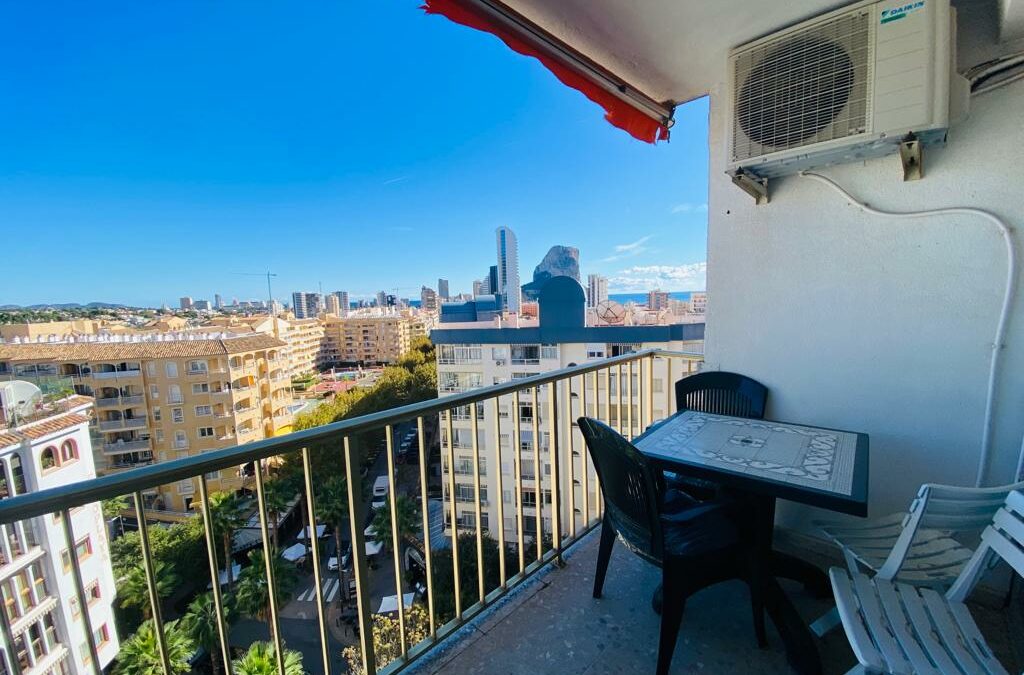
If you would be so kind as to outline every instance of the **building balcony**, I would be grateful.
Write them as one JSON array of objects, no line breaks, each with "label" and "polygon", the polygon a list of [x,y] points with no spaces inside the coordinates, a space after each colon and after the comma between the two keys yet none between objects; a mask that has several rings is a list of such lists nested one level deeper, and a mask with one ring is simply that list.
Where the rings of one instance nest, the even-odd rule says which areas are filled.
[{"label": "building balcony", "polygon": [[107,420],[98,422],[98,426],[101,431],[118,431],[128,429],[133,429],[146,428],[148,419],[144,418],[135,418],[115,420]]},{"label": "building balcony", "polygon": [[141,369],[132,369],[130,370],[104,371],[93,371],[91,374],[91,378],[103,380],[112,379],[133,378],[137,378],[141,377]]},{"label": "building balcony", "polygon": [[150,440],[142,439],[129,441],[119,441],[111,443],[104,443],[103,448],[104,454],[111,455],[121,455],[121,454],[151,450],[151,444]]},{"label": "building balcony", "polygon": [[96,406],[100,408],[107,408],[131,406],[140,405],[144,403],[144,395],[135,395],[114,397],[100,398],[96,399]]}]

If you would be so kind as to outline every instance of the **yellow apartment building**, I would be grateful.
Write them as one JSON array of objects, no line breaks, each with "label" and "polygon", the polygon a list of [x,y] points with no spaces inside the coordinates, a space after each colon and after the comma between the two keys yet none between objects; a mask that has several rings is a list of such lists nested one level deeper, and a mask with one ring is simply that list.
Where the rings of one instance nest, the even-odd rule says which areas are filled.
[{"label": "yellow apartment building", "polygon": [[288,364],[289,377],[293,377],[315,372],[326,363],[323,352],[324,332],[324,323],[318,318],[301,319],[273,317],[268,315],[256,315],[247,317],[215,317],[206,323],[206,327],[215,326],[231,331],[243,330],[262,333],[276,337],[285,343],[283,354]]},{"label": "yellow apartment building", "polygon": [[381,314],[368,312],[363,314],[355,313],[345,317],[327,315],[325,319],[324,358],[327,363],[389,364],[394,362],[409,349],[413,340],[418,337],[426,337],[431,326],[429,315],[411,314]]},{"label": "yellow apartment building", "polygon": [[30,323],[0,324],[0,338],[10,341],[15,339],[28,340],[50,339],[51,337],[59,339],[74,335],[97,335],[106,327],[103,320],[82,319],[77,320]]},{"label": "yellow apartment building", "polygon": [[[290,430],[292,397],[285,342],[264,334],[231,335],[223,334],[143,334],[131,336],[80,338],[64,341],[0,343],[0,377],[32,380],[49,377],[71,378],[76,393],[96,398],[96,413],[92,428],[97,469],[101,474],[184,457],[266,438]],[[145,494],[148,508],[176,512],[188,511],[199,490],[196,481],[186,480]],[[221,471],[207,476],[210,489],[233,491],[248,489],[245,466],[234,472]]]}]

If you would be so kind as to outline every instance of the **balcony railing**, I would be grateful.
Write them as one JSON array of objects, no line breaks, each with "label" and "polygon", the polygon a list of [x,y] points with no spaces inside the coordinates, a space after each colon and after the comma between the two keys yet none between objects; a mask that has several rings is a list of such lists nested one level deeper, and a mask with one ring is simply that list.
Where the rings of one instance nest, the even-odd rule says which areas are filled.
[{"label": "balcony railing", "polygon": [[128,377],[137,377],[141,376],[141,369],[132,369],[128,370],[106,371],[92,371],[91,376],[96,379],[112,379]]},{"label": "balcony railing", "polygon": [[96,399],[96,406],[102,408],[109,407],[120,407],[132,405],[141,405],[144,400],[144,395],[128,395],[130,396],[109,397]]},{"label": "balcony railing", "polygon": [[[395,673],[428,652],[514,588],[551,563],[563,564],[563,552],[599,523],[603,509],[596,477],[573,420],[582,415],[626,422],[617,429],[630,438],[654,421],[656,411],[670,412],[669,381],[696,371],[701,357],[684,353],[650,350],[594,362],[414,404],[220,450],[211,451],[0,501],[0,525],[51,514],[62,514],[66,541],[76,542],[71,508],[123,495],[135,498],[144,567],[151,588],[155,587],[154,562],[148,541],[144,494],[159,487],[194,480],[198,489],[196,506],[202,518],[211,579],[217,578],[222,566],[217,557],[221,548],[211,512],[207,475],[219,471],[231,474],[241,466],[272,466],[274,459],[286,456],[300,464],[306,522],[315,523],[321,492],[313,488],[334,477],[312,473],[311,448],[337,448],[343,456],[353,560],[361,666],[366,673]],[[359,436],[383,432],[389,494],[417,495],[425,571],[425,639],[411,645],[407,628],[408,610],[398,610],[397,657],[384,664],[373,643],[371,588],[380,589],[383,573],[399,598],[415,589],[407,582],[396,500],[388,500],[392,537],[384,554],[391,561],[369,568],[364,527],[372,496],[364,493]],[[427,429],[436,419],[452,439],[453,410],[478,403],[485,405],[485,420],[470,418],[472,488],[457,490],[454,471],[443,472],[443,509],[431,508],[428,458]],[[498,583],[489,588],[486,574],[471,574],[473,588],[465,588],[459,562],[467,547],[450,545],[449,558],[454,580],[454,595],[443,600],[455,611],[443,616],[438,613],[431,537],[447,536],[431,526],[450,520],[452,513],[467,542],[475,540],[476,570],[484,570],[484,531],[496,529]],[[316,537],[310,541],[317,634],[325,673],[345,671],[329,641],[323,565]],[[545,409],[544,430],[548,435],[547,449],[526,455],[519,451],[523,424],[517,416],[501,418],[501,406],[517,411],[522,403]],[[274,575],[268,572],[267,621],[280,672],[284,672],[281,603]],[[257,498],[260,541],[265,559],[275,558],[262,470],[252,477]],[[395,426],[411,422],[418,429],[413,449],[406,458],[419,472],[396,472]],[[628,400],[616,402],[618,415],[608,394],[607,381],[627,375]],[[219,584],[212,584],[219,636],[229,635]],[[89,611],[78,615],[94,664],[98,659]],[[81,607],[87,604],[77,557],[71,556],[72,578]],[[504,488],[515,494],[543,495],[542,508],[526,507],[521,499],[503,500]],[[149,603],[155,631],[165,634],[159,602]],[[231,668],[229,645],[223,640],[213,656]],[[447,467],[465,468],[446,447],[442,459]],[[0,622],[6,644],[14,643],[8,624]],[[484,487],[480,468],[484,463],[493,468]],[[524,490],[524,475],[537,476],[534,485]],[[655,393],[654,377],[662,378],[661,392]],[[502,445],[502,434],[511,435],[511,444]],[[480,425],[486,425],[491,434],[482,437]],[[493,447],[482,447],[486,438],[493,439]],[[485,512],[484,495],[493,497]]]},{"label": "balcony railing", "polygon": [[104,453],[109,454],[122,454],[130,452],[135,452],[149,450],[151,446],[150,440],[138,440],[108,443],[103,444]]},{"label": "balcony railing", "polygon": [[98,422],[101,431],[116,431],[126,429],[144,428],[147,423],[146,418],[129,418],[131,419],[108,420]]}]

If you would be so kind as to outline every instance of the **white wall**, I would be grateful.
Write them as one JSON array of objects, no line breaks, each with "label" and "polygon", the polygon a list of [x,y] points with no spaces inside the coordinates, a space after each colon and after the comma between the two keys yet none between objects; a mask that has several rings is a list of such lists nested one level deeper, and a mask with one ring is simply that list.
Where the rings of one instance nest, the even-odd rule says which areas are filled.
[{"label": "white wall", "polygon": [[[771,390],[768,414],[773,418],[862,431],[871,434],[871,516],[904,509],[922,481],[972,485],[979,453],[990,350],[1005,281],[1006,259],[999,231],[975,217],[954,217],[909,221],[885,220],[860,213],[822,185],[796,176],[772,181],[770,205],[757,206],[725,176],[724,85],[712,90],[710,121],[711,150],[706,367],[742,372],[763,381]],[[925,179],[904,184],[896,157],[822,170],[856,196],[882,209],[905,210],[952,206],[989,208],[1016,228],[1018,257],[1024,253],[1024,81],[973,99],[969,118],[951,129],[946,148],[925,150]],[[1019,292],[1009,327],[998,396],[991,482],[1010,481],[1024,434],[1024,292]],[[804,522],[811,510],[782,505],[779,518],[790,525]]]}]

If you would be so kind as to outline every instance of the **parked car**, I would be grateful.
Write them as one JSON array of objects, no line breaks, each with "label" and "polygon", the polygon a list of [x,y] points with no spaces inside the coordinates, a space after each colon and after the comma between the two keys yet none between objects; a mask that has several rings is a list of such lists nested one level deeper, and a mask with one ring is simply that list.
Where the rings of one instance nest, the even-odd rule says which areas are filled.
[{"label": "parked car", "polygon": [[371,502],[371,508],[376,509],[383,508],[386,504],[386,500],[389,490],[389,483],[387,475],[377,476],[374,482],[372,494],[373,498]]}]

